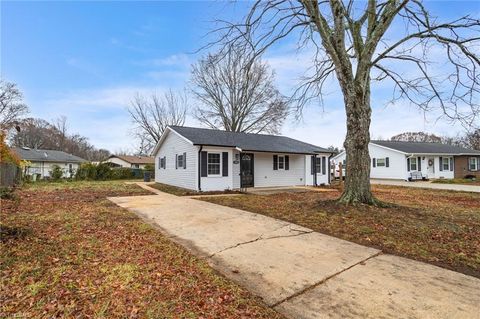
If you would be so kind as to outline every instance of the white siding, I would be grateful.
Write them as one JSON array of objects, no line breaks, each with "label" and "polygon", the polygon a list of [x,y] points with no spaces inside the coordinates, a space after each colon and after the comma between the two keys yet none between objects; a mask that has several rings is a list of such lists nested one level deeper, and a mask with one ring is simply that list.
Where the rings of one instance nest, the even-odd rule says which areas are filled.
[{"label": "white siding", "polygon": [[[273,170],[273,153],[254,153],[254,186],[257,187],[284,186],[305,185],[305,155],[284,154],[289,156],[289,170]],[[285,155],[283,154],[275,154],[278,155]]]},{"label": "white siding", "polygon": [[121,159],[116,157],[113,157],[108,159],[104,162],[108,162],[116,164],[122,166],[120,167],[125,167],[130,168],[131,166],[131,164],[130,163],[125,161]]},{"label": "white siding", "polygon": [[233,158],[231,162],[232,162],[233,176],[232,175],[233,184],[233,188],[236,189],[240,188],[241,187],[240,182],[240,152],[236,150],[233,151],[233,156],[239,155],[238,156],[238,163],[233,163],[233,162],[235,159],[235,157]]},{"label": "white siding", "polygon": [[[317,180],[317,185],[325,184],[329,184],[328,177],[329,172],[328,163],[329,159],[328,161],[329,154],[317,154],[317,158],[320,158],[325,157],[325,173],[321,172],[317,172],[316,176]],[[311,173],[311,155],[306,155],[305,158],[305,164],[306,162],[305,171],[305,175],[306,185],[314,185],[314,177]]]},{"label": "white siding", "polygon": [[[211,191],[220,190],[233,189],[233,159],[232,155],[234,150],[230,148],[223,148],[203,147],[202,151],[220,153],[220,159],[221,163],[220,172],[220,176],[215,176],[201,177],[201,191]],[[221,176],[223,167],[222,158],[221,152],[228,152],[228,177]]]},{"label": "white siding", "polygon": [[71,177],[69,170],[69,164],[72,164],[72,178],[78,169],[80,163],[57,162],[31,162],[31,164],[27,170],[27,175],[40,174],[42,178],[45,177],[50,177],[50,172],[53,168],[54,164],[58,166],[63,170],[63,178],[67,178]]},{"label": "white siding", "polygon": [[[396,151],[373,144],[369,144],[369,152],[372,159],[384,158],[389,157],[389,167],[378,167],[380,166],[373,167],[373,160],[371,163],[371,178],[382,179],[395,179],[408,180],[412,171],[408,171],[407,164],[407,155]],[[430,179],[443,178],[449,179],[454,177],[454,171],[440,171],[440,155],[414,154],[410,157],[417,159],[420,157],[421,164],[420,170],[423,176]],[[341,162],[345,159],[345,151],[334,157],[335,164]],[[434,166],[429,168],[428,161],[429,159],[433,159]],[[444,155],[443,158],[453,158],[448,155]]]},{"label": "white siding", "polygon": [[[198,148],[179,136],[175,133],[170,131],[161,145],[155,156],[155,181],[161,183],[189,189],[197,190],[198,186],[198,168],[197,164],[198,154]],[[182,155],[186,152],[186,170],[181,167],[176,168],[175,162],[176,154]],[[166,169],[160,168],[159,158],[166,156]]]},{"label": "white siding", "polygon": [[384,179],[407,179],[406,173],[407,169],[407,163],[405,154],[392,150],[378,146],[373,144],[369,144],[369,151],[371,159],[377,159],[389,158],[389,167],[384,166],[378,167],[380,166],[373,167],[373,160],[371,162],[371,178]]}]

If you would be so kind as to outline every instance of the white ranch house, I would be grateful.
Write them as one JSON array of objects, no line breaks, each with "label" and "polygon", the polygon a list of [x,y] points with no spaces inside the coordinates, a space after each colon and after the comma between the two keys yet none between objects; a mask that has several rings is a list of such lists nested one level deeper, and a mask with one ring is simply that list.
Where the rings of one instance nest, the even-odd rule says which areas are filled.
[{"label": "white ranch house", "polygon": [[[371,159],[371,178],[380,179],[414,180],[417,179],[445,179],[462,178],[467,175],[475,175],[479,170],[477,162],[480,162],[480,151],[472,150],[461,147],[437,143],[415,142],[381,141],[372,141],[369,145],[369,151]],[[338,162],[348,166],[345,152],[341,152],[332,159],[338,171]]]},{"label": "white ranch house", "polygon": [[79,167],[81,163],[86,162],[83,158],[61,151],[41,149],[33,149],[26,147],[16,147],[14,150],[21,160],[29,161],[29,165],[25,169],[25,175],[39,175],[41,179],[50,177],[50,173],[55,165],[59,166],[63,171],[63,177],[67,178],[73,176]]},{"label": "white ranch house", "polygon": [[329,184],[330,180],[329,167],[331,152],[323,148],[286,137],[270,135],[229,132],[218,130],[188,127],[170,126],[166,129],[153,152],[155,159],[155,182],[162,183],[198,191],[214,191],[252,187],[299,186]]}]

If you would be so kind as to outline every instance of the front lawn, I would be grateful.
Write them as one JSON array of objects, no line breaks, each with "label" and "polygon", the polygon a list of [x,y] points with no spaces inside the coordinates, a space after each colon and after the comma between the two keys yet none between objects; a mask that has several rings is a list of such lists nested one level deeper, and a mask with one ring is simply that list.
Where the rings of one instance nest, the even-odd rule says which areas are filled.
[{"label": "front lawn", "polygon": [[480,179],[467,179],[460,178],[456,179],[437,179],[432,181],[432,183],[445,184],[454,184],[473,185],[480,186]]},{"label": "front lawn", "polygon": [[327,192],[284,193],[269,195],[250,195],[226,197],[210,197],[203,200],[253,212],[284,220],[307,227],[320,232],[365,245],[379,248],[386,252],[428,262],[464,273],[480,277],[480,197],[478,193],[457,192],[449,191],[420,189],[380,185],[374,185],[373,189],[376,196],[383,201],[397,204],[390,208],[380,208],[361,205],[348,207],[333,201],[341,195],[339,190]]},{"label": "front lawn", "polygon": [[282,318],[277,313],[262,304],[248,292],[219,275],[203,261],[193,256],[180,246],[173,243],[135,215],[111,203],[105,197],[151,194],[135,185],[128,185],[121,181],[108,182],[81,182],[37,183],[17,192],[18,199],[2,200],[0,216],[1,245],[0,264],[0,318],[195,318]]},{"label": "front lawn", "polygon": [[183,188],[174,186],[161,183],[155,183],[153,184],[148,185],[163,192],[164,192],[178,196],[186,196],[207,195],[230,194],[241,194],[239,193],[241,192],[232,190],[216,191],[212,191],[198,192],[196,191]]}]

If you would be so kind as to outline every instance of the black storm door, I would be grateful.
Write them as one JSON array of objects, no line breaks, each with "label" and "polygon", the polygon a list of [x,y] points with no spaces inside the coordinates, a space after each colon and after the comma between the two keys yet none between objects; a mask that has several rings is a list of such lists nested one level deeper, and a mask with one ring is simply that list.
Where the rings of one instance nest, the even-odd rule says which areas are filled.
[{"label": "black storm door", "polygon": [[241,187],[243,188],[248,187],[254,187],[254,154],[252,153],[241,153],[240,168]]}]

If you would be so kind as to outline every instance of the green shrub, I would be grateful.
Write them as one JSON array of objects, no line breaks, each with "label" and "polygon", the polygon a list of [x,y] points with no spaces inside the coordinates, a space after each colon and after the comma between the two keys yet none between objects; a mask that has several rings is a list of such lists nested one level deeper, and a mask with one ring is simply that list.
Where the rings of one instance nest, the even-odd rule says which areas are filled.
[{"label": "green shrub", "polygon": [[75,175],[75,179],[80,180],[96,180],[97,173],[96,169],[96,165],[91,163],[84,163],[80,165],[80,166],[77,170]]},{"label": "green shrub", "polygon": [[113,169],[112,170],[112,179],[130,179],[134,177],[134,171],[130,168],[115,168]]},{"label": "green shrub", "polygon": [[144,170],[147,171],[154,171],[155,169],[154,164],[147,164],[144,166]]},{"label": "green shrub", "polygon": [[101,163],[97,165],[96,166],[96,175],[95,179],[98,180],[108,180],[112,178],[112,169],[105,163]]},{"label": "green shrub", "polygon": [[63,171],[61,167],[57,165],[53,165],[52,168],[52,170],[50,172],[50,176],[52,179],[52,180],[56,181],[60,180],[63,176]]},{"label": "green shrub", "polygon": [[0,187],[0,199],[15,199],[16,197],[14,192],[14,188],[10,187]]}]

